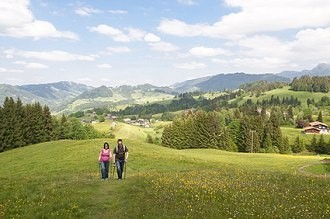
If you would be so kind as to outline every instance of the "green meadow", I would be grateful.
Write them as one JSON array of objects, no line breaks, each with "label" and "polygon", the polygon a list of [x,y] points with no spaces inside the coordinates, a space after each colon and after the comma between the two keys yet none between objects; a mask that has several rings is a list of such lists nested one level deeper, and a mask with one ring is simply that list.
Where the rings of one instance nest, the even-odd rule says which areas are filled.
[{"label": "green meadow", "polygon": [[315,98],[313,99],[317,102],[324,96],[330,95],[329,94],[318,92],[320,93],[314,93],[302,91],[296,92],[298,91],[292,91],[289,86],[284,86],[286,87],[275,89],[270,91],[264,92],[266,93],[258,97],[254,96],[252,97],[248,96],[244,97],[242,101],[240,102],[241,104],[247,100],[248,99],[252,99],[253,102],[256,102],[258,99],[261,103],[261,101],[265,99],[265,100],[270,99],[272,95],[275,97],[277,97],[277,95],[280,99],[293,96],[295,98],[299,98],[297,99],[301,101],[302,106],[306,106],[307,105],[307,101],[308,97],[310,99]]},{"label": "green meadow", "polygon": [[[105,141],[109,142],[112,149],[115,144],[115,139],[103,139],[76,141],[66,140],[39,144],[0,153],[0,218],[330,218],[329,196],[330,192],[329,163],[319,163],[330,156],[317,156],[262,154],[234,153],[211,149],[176,150],[144,142],[148,133],[156,133],[156,129],[147,129],[119,123],[113,130],[117,138],[122,138],[129,149],[129,159],[127,165],[127,178],[121,182],[112,178],[107,181],[101,181],[97,162],[98,154]],[[109,124],[101,124],[95,127],[107,132]]]}]

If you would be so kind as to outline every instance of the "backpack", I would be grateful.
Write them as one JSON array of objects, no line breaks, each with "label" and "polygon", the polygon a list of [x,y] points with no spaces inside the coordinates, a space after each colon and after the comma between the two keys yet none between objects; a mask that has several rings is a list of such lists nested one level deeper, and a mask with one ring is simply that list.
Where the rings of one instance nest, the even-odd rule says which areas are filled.
[{"label": "backpack", "polygon": [[[118,145],[116,145],[115,149],[115,153],[118,154]],[[126,153],[126,147],[127,146],[123,145],[124,153]]]}]

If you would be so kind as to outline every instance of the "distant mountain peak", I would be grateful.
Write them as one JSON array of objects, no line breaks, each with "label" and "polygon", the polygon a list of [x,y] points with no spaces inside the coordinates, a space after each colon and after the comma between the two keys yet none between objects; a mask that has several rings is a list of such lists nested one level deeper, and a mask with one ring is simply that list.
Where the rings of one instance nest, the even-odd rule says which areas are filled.
[{"label": "distant mountain peak", "polygon": [[324,63],[320,63],[320,64],[316,66],[316,67],[311,70],[311,71],[315,72],[319,72],[318,71],[322,73],[323,72],[328,71],[326,72],[330,72],[330,64]]},{"label": "distant mountain peak", "polygon": [[296,77],[300,77],[304,75],[317,76],[330,76],[330,64],[326,63],[321,63],[317,65],[317,66],[310,70],[294,71],[284,71],[280,73],[276,74],[278,75],[292,79]]}]

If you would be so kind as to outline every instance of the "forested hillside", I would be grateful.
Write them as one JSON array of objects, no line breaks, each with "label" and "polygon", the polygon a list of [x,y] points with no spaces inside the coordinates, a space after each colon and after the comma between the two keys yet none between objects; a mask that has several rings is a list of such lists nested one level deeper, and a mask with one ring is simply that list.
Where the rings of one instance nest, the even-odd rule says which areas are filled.
[{"label": "forested hillside", "polygon": [[39,103],[23,105],[19,98],[16,102],[11,98],[7,97],[0,109],[0,152],[32,144],[54,140],[65,139],[84,139],[101,137],[105,135],[98,132],[90,125],[83,125],[78,119],[72,118],[68,118],[64,115],[59,118],[51,115],[49,107],[45,105],[43,106]]}]

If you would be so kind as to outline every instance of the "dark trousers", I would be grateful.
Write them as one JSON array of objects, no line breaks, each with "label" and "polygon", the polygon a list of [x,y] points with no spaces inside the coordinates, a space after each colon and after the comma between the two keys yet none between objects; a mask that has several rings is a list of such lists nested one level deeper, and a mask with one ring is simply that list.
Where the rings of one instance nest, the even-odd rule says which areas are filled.
[{"label": "dark trousers", "polygon": [[116,160],[116,164],[117,170],[118,179],[122,179],[123,172],[124,170],[125,160]]},{"label": "dark trousers", "polygon": [[101,166],[101,177],[102,179],[106,179],[108,178],[109,168],[109,161],[105,162],[100,162]]}]

